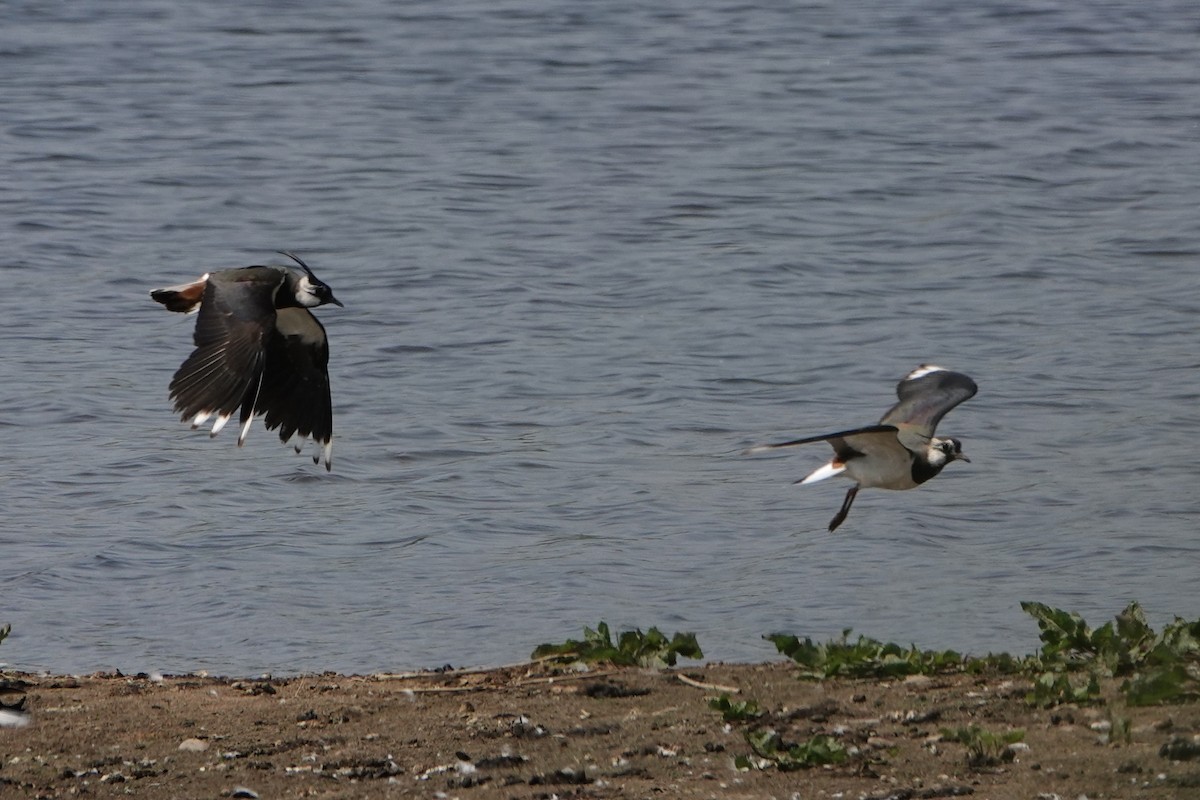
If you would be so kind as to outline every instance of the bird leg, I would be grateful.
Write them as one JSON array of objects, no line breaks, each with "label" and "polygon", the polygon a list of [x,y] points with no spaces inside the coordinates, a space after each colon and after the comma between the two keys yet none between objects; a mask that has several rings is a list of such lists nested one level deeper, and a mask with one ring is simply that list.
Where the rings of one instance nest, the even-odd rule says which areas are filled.
[{"label": "bird leg", "polygon": [[829,531],[833,532],[846,518],[857,493],[860,487],[857,484],[849,489],[839,512],[832,520],[829,526]]}]

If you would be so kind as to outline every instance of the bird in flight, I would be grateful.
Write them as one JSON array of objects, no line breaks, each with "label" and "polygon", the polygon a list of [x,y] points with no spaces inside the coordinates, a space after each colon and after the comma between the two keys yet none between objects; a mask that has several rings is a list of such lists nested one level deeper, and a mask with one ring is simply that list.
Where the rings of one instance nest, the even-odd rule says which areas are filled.
[{"label": "bird in flight", "polygon": [[954,461],[970,461],[963,452],[961,440],[952,437],[938,438],[933,435],[939,422],[949,411],[975,395],[978,387],[969,376],[926,363],[911,372],[897,384],[898,403],[885,413],[877,425],[749,448],[748,454],[824,441],[832,446],[835,455],[831,460],[795,483],[805,485],[843,474],[856,483],[846,494],[842,507],[830,523],[828,531],[833,532],[846,518],[860,488],[912,489],[936,476],[948,464]]},{"label": "bird in flight", "polygon": [[301,267],[271,265],[228,269],[207,273],[194,282],[151,291],[151,297],[171,311],[188,313],[198,311],[193,351],[176,372],[169,387],[175,410],[196,429],[212,418],[211,436],[215,436],[240,408],[238,446],[242,446],[255,416],[264,415],[267,430],[279,429],[280,439],[286,443],[296,436],[295,450],[301,452],[305,438],[312,438],[319,448],[312,458],[315,464],[323,457],[327,471],[331,469],[332,413],[328,371],[328,344],[325,330],[309,309],[331,303],[342,307],[331,291],[297,255],[279,251]]}]

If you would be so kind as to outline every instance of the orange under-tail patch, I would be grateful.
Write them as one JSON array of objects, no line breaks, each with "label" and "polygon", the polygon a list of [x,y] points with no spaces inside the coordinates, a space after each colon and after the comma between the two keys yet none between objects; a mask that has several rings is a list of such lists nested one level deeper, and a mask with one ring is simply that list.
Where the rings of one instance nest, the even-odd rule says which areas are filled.
[{"label": "orange under-tail patch", "polygon": [[193,310],[201,303],[207,280],[207,276],[193,283],[178,286],[155,290],[151,292],[151,297],[171,311],[187,313]]}]

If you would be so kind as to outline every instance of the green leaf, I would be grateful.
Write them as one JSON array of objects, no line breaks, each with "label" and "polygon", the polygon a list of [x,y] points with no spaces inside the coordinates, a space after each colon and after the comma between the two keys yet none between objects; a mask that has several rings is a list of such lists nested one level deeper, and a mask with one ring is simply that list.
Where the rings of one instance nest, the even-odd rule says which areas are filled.
[{"label": "green leaf", "polygon": [[850,629],[845,629],[840,639],[818,644],[807,638],[801,640],[794,636],[777,634],[764,637],[775,644],[778,651],[798,663],[800,677],[819,680],[835,677],[868,678],[890,678],[918,674],[928,674],[963,669],[964,658],[955,651],[921,651],[914,644],[906,648],[894,643],[887,643],[861,636],[855,641],[849,641]]},{"label": "green leaf", "polygon": [[752,720],[760,717],[764,714],[756,700],[750,699],[734,702],[727,692],[718,697],[709,699],[709,708],[722,713],[723,721],[728,722],[739,722]]},{"label": "green leaf", "polygon": [[1091,632],[1086,623],[1078,614],[1068,612],[1035,602],[1021,602],[1021,608],[1035,618],[1039,624],[1043,658],[1052,663],[1059,662],[1070,662],[1077,659],[1079,654],[1094,653],[1094,645]]},{"label": "green leaf", "polygon": [[844,762],[848,757],[845,747],[834,737],[826,735],[816,735],[805,742],[789,745],[784,744],[780,736],[773,730],[748,731],[745,735],[747,741],[755,755],[775,763],[776,767],[782,771],[788,771]]},{"label": "green leaf", "polygon": [[1068,675],[1064,673],[1046,672],[1037,676],[1034,681],[1033,688],[1026,696],[1026,703],[1037,707],[1045,708],[1067,703],[1087,704],[1098,700],[1101,692],[1097,676],[1093,673],[1086,684],[1078,686],[1072,683]]},{"label": "green leaf", "polygon": [[1121,688],[1130,706],[1144,706],[1170,703],[1174,704],[1193,701],[1200,699],[1200,683],[1182,663],[1171,665],[1146,671],[1125,682]]},{"label": "green leaf", "polygon": [[974,768],[993,766],[1005,761],[1011,761],[1016,753],[1008,746],[1023,741],[1025,732],[1019,729],[998,733],[988,731],[977,725],[952,729],[944,729],[940,732],[944,740],[963,744],[967,750],[968,765]]},{"label": "green leaf", "polygon": [[602,621],[595,630],[585,627],[583,641],[569,640],[561,644],[542,644],[533,651],[532,658],[569,662],[582,661],[586,663],[609,662],[618,665],[637,665],[654,668],[675,665],[679,656],[696,659],[704,658],[694,633],[677,633],[669,640],[655,627],[645,633],[635,630],[622,632],[614,645],[609,626]]}]

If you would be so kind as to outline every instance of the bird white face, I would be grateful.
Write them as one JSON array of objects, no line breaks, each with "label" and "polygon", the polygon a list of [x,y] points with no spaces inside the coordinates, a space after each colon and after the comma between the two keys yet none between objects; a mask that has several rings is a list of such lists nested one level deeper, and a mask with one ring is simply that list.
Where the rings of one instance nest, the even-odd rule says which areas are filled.
[{"label": "bird white face", "polygon": [[963,454],[961,442],[953,438],[942,439],[932,438],[927,451],[927,461],[931,466],[940,467],[954,460],[970,461]]},{"label": "bird white face", "polygon": [[297,284],[296,293],[296,302],[303,307],[309,308],[318,306],[324,303],[322,288],[328,289],[322,284],[316,284],[306,275],[301,277]]}]

